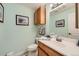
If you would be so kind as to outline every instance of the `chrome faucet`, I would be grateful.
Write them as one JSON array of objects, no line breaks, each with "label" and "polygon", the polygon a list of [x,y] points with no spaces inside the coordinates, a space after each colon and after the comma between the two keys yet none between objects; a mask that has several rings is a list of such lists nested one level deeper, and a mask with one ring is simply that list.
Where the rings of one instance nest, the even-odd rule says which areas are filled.
[{"label": "chrome faucet", "polygon": [[56,39],[56,41],[61,42],[62,42],[61,36],[60,38],[57,34]]}]

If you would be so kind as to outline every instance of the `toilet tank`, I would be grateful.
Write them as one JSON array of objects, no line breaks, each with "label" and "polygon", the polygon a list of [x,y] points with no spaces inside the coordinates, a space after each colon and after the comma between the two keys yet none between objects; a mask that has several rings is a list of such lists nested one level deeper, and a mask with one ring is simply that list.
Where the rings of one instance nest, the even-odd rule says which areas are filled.
[{"label": "toilet tank", "polygon": [[38,40],[41,38],[36,38],[35,41],[36,44],[38,44]]}]

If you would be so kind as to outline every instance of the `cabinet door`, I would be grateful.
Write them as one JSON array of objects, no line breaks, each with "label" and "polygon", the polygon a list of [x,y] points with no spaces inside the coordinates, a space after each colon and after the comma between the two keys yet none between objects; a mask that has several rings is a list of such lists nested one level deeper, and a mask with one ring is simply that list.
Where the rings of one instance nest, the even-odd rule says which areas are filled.
[{"label": "cabinet door", "polygon": [[44,25],[46,23],[45,16],[45,8],[46,7],[42,6],[38,8],[35,13],[35,24],[38,25]]},{"label": "cabinet door", "polygon": [[45,24],[46,22],[45,15],[46,17],[46,11],[45,6],[42,6],[41,9],[41,21],[40,19],[41,24]]},{"label": "cabinet door", "polygon": [[41,10],[42,9],[38,8],[35,13],[34,16],[34,23],[37,25],[39,25],[41,21],[40,22],[41,16]]},{"label": "cabinet door", "polygon": [[38,46],[38,56],[47,56],[47,55],[44,51],[43,53],[43,49],[42,51]]},{"label": "cabinet door", "polygon": [[38,8],[37,11],[37,24],[40,24],[41,22],[41,8]]},{"label": "cabinet door", "polygon": [[[38,55],[42,55],[41,54],[49,56],[63,56],[63,55],[52,49],[40,42],[38,42]],[[39,50],[39,48],[40,48],[40,49]]]}]

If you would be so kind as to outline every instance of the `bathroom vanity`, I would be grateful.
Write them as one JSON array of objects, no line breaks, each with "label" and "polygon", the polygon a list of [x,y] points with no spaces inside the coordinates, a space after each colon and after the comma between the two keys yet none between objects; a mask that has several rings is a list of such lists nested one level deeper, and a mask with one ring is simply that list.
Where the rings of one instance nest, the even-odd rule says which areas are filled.
[{"label": "bathroom vanity", "polygon": [[52,49],[41,42],[39,40],[38,45],[38,56],[61,56],[63,55],[59,53],[53,49]]},{"label": "bathroom vanity", "polygon": [[75,39],[67,38],[63,38],[62,42],[55,41],[57,40],[53,38],[50,40],[39,40],[38,43],[38,56],[79,56],[79,46],[76,45],[76,40]]}]

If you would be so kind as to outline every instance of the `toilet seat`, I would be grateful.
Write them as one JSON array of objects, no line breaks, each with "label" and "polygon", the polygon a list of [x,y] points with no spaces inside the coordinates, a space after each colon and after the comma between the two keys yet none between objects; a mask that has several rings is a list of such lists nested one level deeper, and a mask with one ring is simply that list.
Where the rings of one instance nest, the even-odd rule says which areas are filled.
[{"label": "toilet seat", "polygon": [[33,56],[37,55],[37,46],[39,45],[35,44],[32,44],[27,47],[28,55],[29,56]]},{"label": "toilet seat", "polygon": [[32,51],[36,50],[38,45],[36,44],[32,44],[28,46],[27,49],[28,51]]}]

